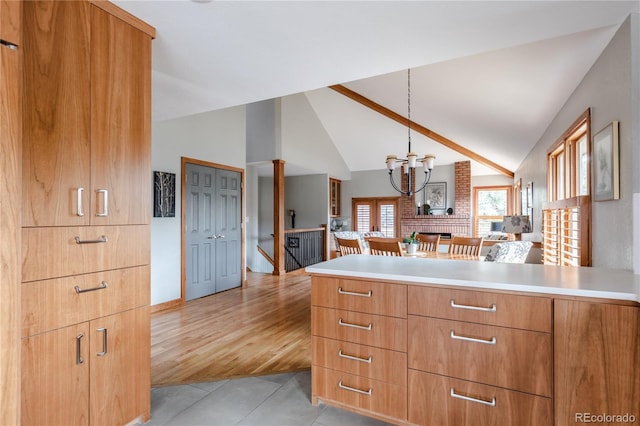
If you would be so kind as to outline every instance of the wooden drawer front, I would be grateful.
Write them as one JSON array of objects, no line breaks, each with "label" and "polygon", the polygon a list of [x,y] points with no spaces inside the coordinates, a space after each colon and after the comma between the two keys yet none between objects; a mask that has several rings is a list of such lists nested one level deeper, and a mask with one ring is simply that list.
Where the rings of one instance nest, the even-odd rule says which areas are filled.
[{"label": "wooden drawer front", "polygon": [[402,352],[407,352],[407,320],[398,318],[359,313],[312,306],[312,335],[350,342],[358,343],[370,346]]},{"label": "wooden drawer front", "polygon": [[407,391],[406,387],[389,384],[363,377],[313,366],[312,371],[312,395],[324,401],[334,401],[348,406],[405,421],[407,413]]},{"label": "wooden drawer front", "polygon": [[[135,266],[150,264],[150,234],[148,225],[129,226],[54,227],[40,228],[23,228],[22,233],[22,282],[32,281]],[[102,240],[106,237],[107,242],[96,242]],[[76,237],[81,242],[77,244]]]},{"label": "wooden drawer front", "polygon": [[406,318],[407,312],[407,285],[347,279],[330,278],[314,276],[312,280],[312,305],[368,313]]},{"label": "wooden drawer front", "polygon": [[409,346],[408,355],[408,364],[409,368],[425,371],[512,389],[544,396],[551,396],[552,381],[552,369],[551,334],[430,318],[409,316],[408,323]]},{"label": "wooden drawer front", "polygon": [[408,313],[418,315],[503,326],[551,333],[552,316],[551,307],[551,299],[541,297],[512,295],[479,291],[459,290],[426,287],[414,285],[408,288]]},{"label": "wooden drawer front", "polygon": [[22,336],[24,337],[71,325],[149,304],[149,288],[150,284],[149,265],[48,280],[30,282],[22,284]]},{"label": "wooden drawer front", "polygon": [[406,387],[407,353],[388,350],[357,344],[317,337],[312,338],[312,363],[318,366],[350,373],[401,386]]},{"label": "wooden drawer front", "polygon": [[[535,426],[552,424],[552,399],[445,377],[417,371],[409,370],[408,375],[408,404],[409,408],[408,421],[413,424],[420,425],[437,425],[441,426],[450,425],[454,426],[501,425]],[[473,400],[461,399],[465,397],[473,398]],[[484,401],[490,404],[478,402],[478,400]]]}]

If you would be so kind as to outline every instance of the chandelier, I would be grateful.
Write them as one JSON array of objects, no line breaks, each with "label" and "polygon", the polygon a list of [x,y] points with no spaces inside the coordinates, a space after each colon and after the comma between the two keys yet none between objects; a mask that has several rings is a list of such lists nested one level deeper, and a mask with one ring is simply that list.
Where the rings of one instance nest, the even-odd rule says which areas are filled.
[{"label": "chandelier", "polygon": [[[411,196],[415,193],[419,192],[425,188],[430,179],[435,157],[433,154],[428,154],[419,160],[416,153],[411,151],[411,107],[410,72],[410,68],[407,71],[407,112],[408,146],[408,151],[405,158],[399,158],[395,155],[389,155],[385,158],[391,184],[395,190],[404,195]],[[412,182],[417,163],[421,163],[424,168],[425,177],[421,186],[412,192]],[[406,191],[403,191],[396,183],[394,179],[394,171],[397,166],[401,166],[400,179],[401,181],[403,173],[406,181]]]}]

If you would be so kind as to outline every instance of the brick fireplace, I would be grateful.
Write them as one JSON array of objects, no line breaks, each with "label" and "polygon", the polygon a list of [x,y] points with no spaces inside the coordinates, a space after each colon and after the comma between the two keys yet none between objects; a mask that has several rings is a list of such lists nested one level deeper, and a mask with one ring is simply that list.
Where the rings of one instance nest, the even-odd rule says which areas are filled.
[{"label": "brick fireplace", "polygon": [[[401,236],[405,237],[409,235],[413,232],[446,233],[450,233],[454,236],[472,236],[471,211],[471,168],[470,161],[455,163],[454,206],[453,205],[454,215],[418,215],[416,207],[415,194],[410,197],[402,196],[400,200],[400,220]],[[406,182],[403,182],[403,190],[406,190]]]}]

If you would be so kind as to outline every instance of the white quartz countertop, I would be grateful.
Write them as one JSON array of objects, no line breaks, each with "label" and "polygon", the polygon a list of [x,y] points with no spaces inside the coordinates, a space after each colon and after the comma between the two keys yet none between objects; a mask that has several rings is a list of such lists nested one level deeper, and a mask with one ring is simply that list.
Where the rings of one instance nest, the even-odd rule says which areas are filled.
[{"label": "white quartz countertop", "polygon": [[400,281],[415,284],[433,284],[538,293],[635,301],[640,303],[640,275],[634,274],[630,271],[589,267],[563,267],[534,264],[512,264],[489,262],[439,259],[407,258],[362,255],[349,255],[306,267],[308,273],[320,275],[337,275],[350,277]]}]

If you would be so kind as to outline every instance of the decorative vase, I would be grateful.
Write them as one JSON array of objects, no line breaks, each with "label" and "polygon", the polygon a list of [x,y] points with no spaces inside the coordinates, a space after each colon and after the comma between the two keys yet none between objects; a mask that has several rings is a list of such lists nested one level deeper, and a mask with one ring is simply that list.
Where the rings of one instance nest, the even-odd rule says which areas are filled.
[{"label": "decorative vase", "polygon": [[410,254],[414,254],[416,253],[418,248],[418,244],[409,243],[411,244],[407,244],[407,253]]}]

